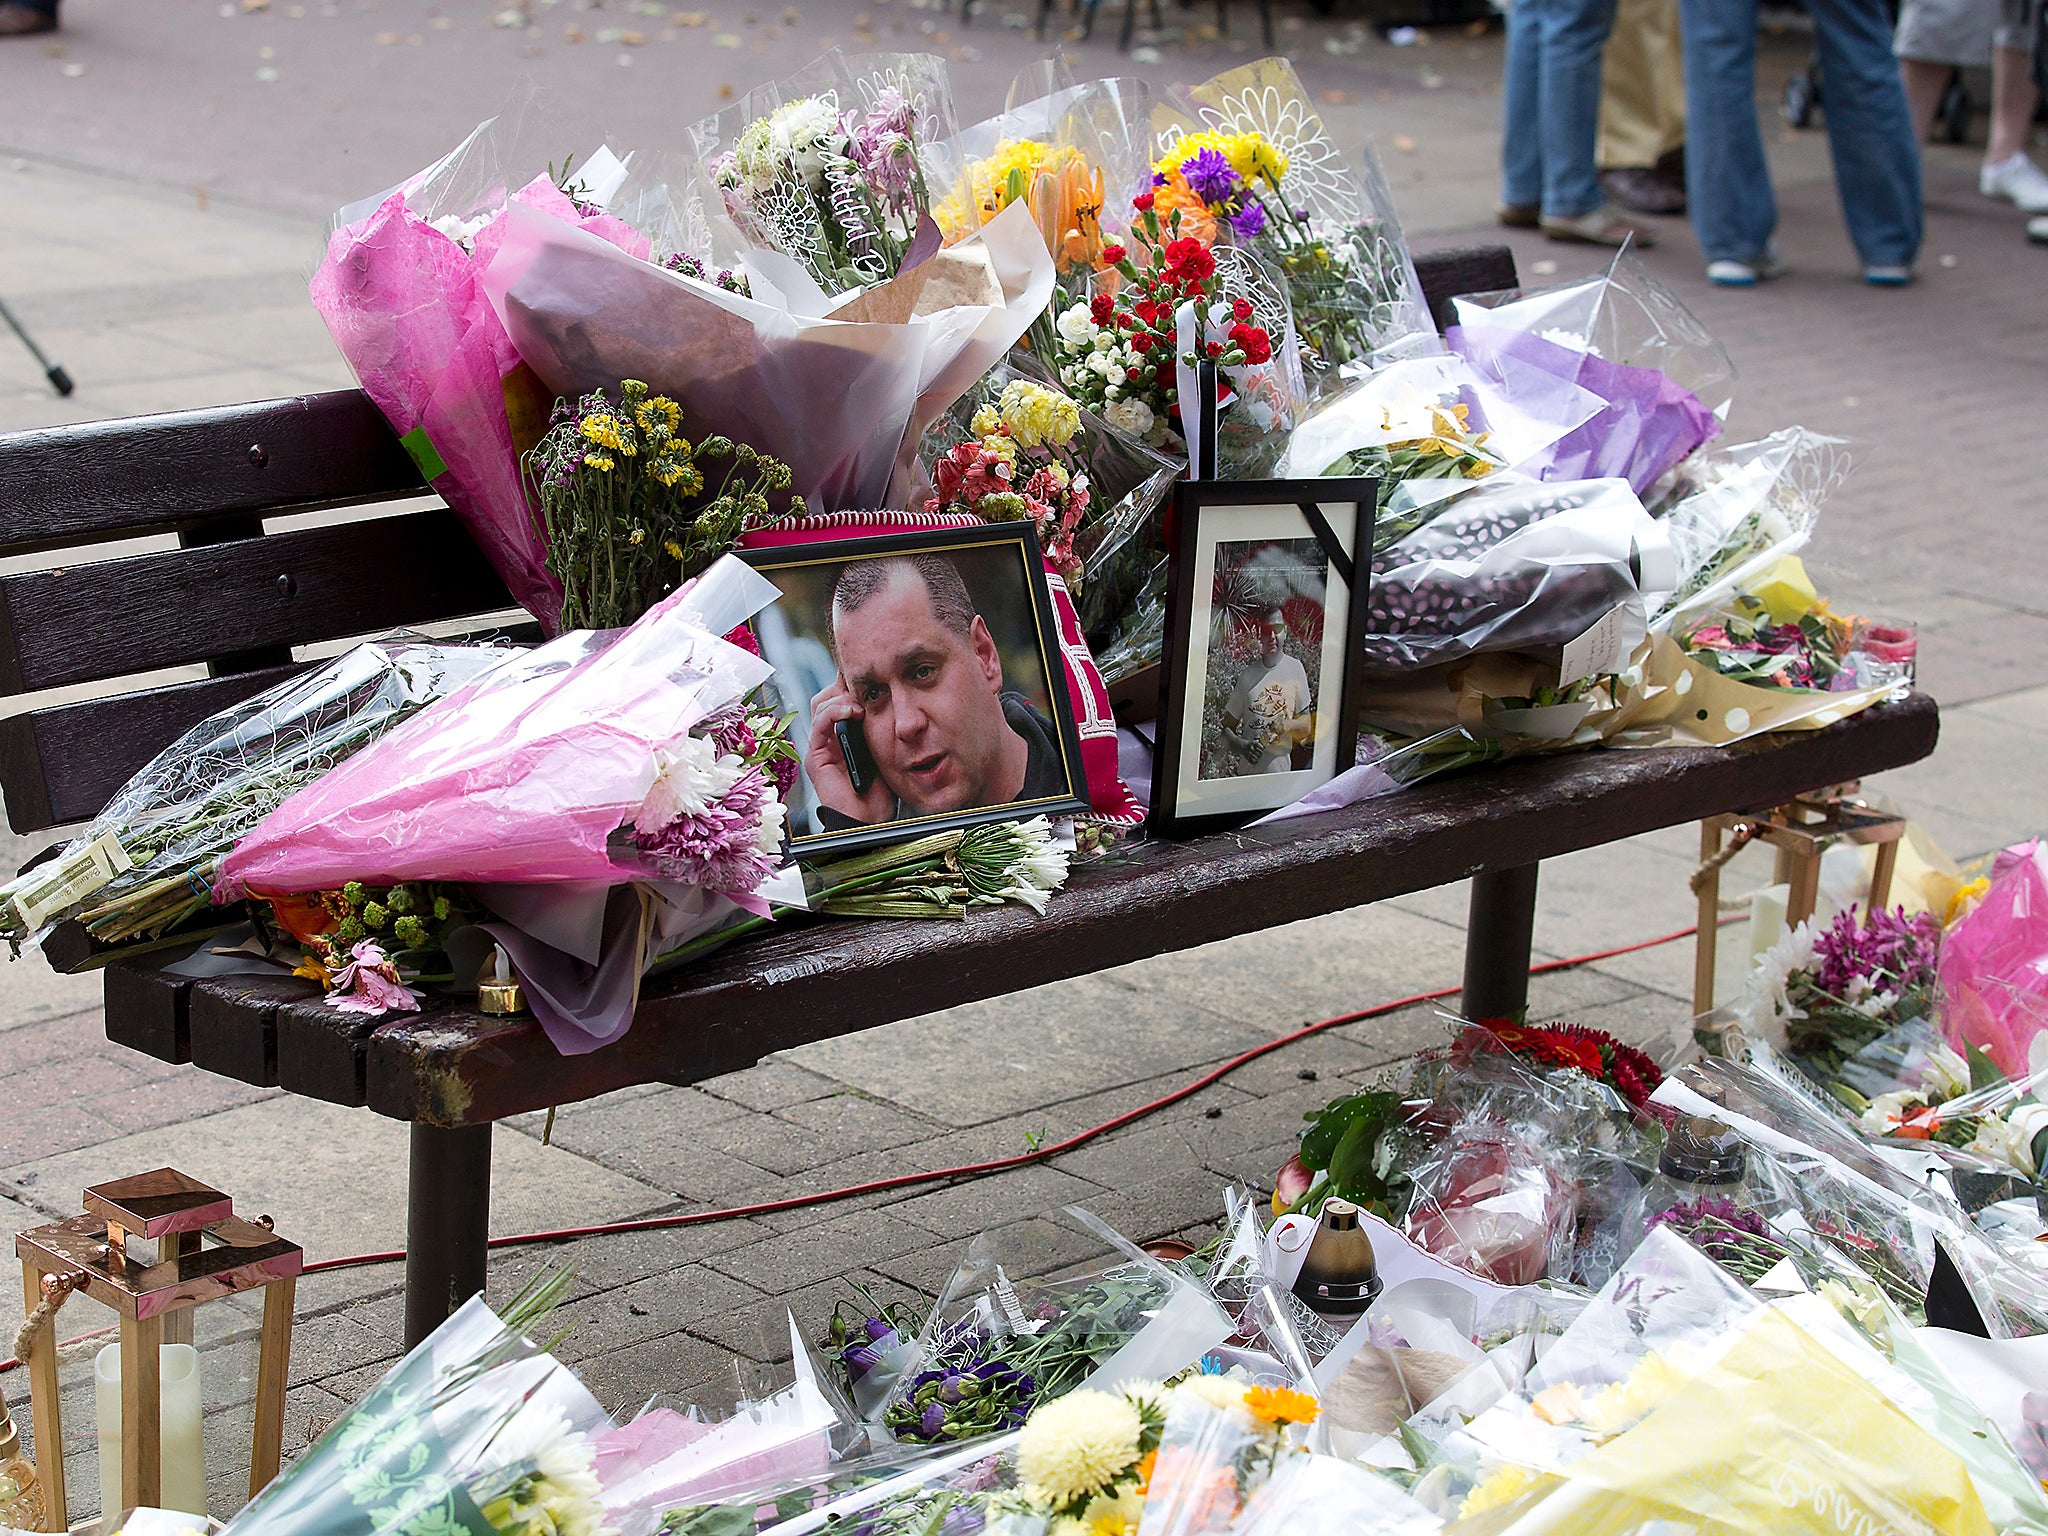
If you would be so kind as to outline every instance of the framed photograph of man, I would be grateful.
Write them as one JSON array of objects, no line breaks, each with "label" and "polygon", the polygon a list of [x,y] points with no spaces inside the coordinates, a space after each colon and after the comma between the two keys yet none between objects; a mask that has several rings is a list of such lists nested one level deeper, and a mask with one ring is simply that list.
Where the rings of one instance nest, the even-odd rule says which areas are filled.
[{"label": "framed photograph of man", "polygon": [[1171,543],[1163,700],[1156,730],[1150,828],[1160,834],[1187,833],[1239,822],[1288,804],[1350,765],[1355,751],[1365,608],[1378,480],[1332,479],[1303,481],[1187,482],[1177,490]]},{"label": "framed photograph of man", "polygon": [[800,773],[789,797],[791,850],[798,857],[904,840],[932,831],[1034,815],[1069,815],[1088,810],[1087,789],[1039,545],[1029,524],[920,531],[741,552],[782,594],[752,621],[762,654],[776,669],[771,683],[799,749]]}]

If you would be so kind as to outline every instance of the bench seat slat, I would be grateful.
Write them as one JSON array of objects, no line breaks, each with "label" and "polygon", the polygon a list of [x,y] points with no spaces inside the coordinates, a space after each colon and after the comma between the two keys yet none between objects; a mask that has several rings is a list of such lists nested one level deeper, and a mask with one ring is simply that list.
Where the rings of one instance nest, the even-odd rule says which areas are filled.
[{"label": "bench seat slat", "polygon": [[164,532],[185,532],[226,517],[351,505],[422,493],[426,488],[415,465],[367,394],[352,390],[24,432],[0,438],[0,554],[20,554]]},{"label": "bench seat slat", "polygon": [[270,647],[306,644],[512,607],[507,591],[452,512],[426,511],[0,578],[0,689],[17,693],[105,679]]},{"label": "bench seat slat", "polygon": [[691,1082],[750,1065],[773,1052],[1013,991],[1022,977],[1035,985],[1529,863],[1707,816],[1782,803],[1803,792],[1917,761],[1932,752],[1939,729],[1936,702],[1922,695],[1864,712],[1821,731],[1788,733],[1727,748],[1591,751],[1510,762],[1334,812],[1180,843],[1149,842],[1077,872],[1043,917],[1014,906],[978,912],[962,923],[849,920],[796,924],[744,941],[646,986],[634,1027],[612,1047],[564,1058],[531,1019],[506,1022],[460,1008],[396,1017],[368,1037],[366,1103],[381,1114],[447,1126],[474,1125],[648,1081]]}]

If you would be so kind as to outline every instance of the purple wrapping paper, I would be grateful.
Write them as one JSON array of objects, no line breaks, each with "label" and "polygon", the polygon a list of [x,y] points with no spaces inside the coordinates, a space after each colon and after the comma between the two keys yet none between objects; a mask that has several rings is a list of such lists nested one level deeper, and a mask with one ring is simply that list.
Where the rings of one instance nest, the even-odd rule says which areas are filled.
[{"label": "purple wrapping paper", "polygon": [[1453,326],[1445,337],[1453,349],[1480,370],[1495,373],[1504,358],[1546,372],[1585,388],[1607,403],[1593,418],[1514,468],[1548,482],[1624,477],[1639,495],[1721,430],[1719,420],[1699,398],[1659,370],[1618,363],[1519,330],[1494,326]]}]

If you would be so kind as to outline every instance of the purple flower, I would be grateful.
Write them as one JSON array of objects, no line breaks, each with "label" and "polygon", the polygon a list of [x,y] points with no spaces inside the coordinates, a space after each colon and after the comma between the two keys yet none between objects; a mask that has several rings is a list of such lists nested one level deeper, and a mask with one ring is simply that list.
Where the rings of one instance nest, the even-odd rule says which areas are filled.
[{"label": "purple flower", "polygon": [[881,1318],[868,1318],[862,1326],[868,1340],[881,1344],[884,1340],[893,1342],[897,1336],[895,1328]]},{"label": "purple flower", "polygon": [[1226,201],[1237,191],[1239,183],[1237,173],[1224,154],[1214,148],[1205,148],[1181,163],[1181,172],[1190,189],[1206,203],[1212,205]]},{"label": "purple flower", "polygon": [[1867,925],[1860,923],[1854,907],[1840,912],[1815,940],[1815,985],[1833,997],[1846,999],[1853,982],[1860,978],[1876,986],[1888,984],[1900,990],[1933,987],[1941,937],[1940,923],[1929,913],[1908,918],[1902,908],[1874,913]]},{"label": "purple flower", "polygon": [[941,1405],[935,1402],[926,1406],[922,1412],[919,1425],[921,1433],[929,1439],[936,1439],[945,1428],[945,1414]]},{"label": "purple flower", "polygon": [[780,810],[768,780],[758,769],[748,769],[718,801],[697,812],[685,812],[653,832],[635,827],[634,844],[650,858],[662,878],[696,885],[708,891],[741,896],[753,892],[778,864],[777,856],[764,848],[764,821],[773,818],[779,842]]},{"label": "purple flower", "polygon": [[1243,239],[1250,239],[1263,232],[1267,218],[1265,207],[1253,198],[1228,215],[1228,220],[1237,236]]},{"label": "purple flower", "polygon": [[1151,185],[1155,187],[1164,186],[1168,179],[1165,174],[1156,171],[1152,174],[1151,181]]}]

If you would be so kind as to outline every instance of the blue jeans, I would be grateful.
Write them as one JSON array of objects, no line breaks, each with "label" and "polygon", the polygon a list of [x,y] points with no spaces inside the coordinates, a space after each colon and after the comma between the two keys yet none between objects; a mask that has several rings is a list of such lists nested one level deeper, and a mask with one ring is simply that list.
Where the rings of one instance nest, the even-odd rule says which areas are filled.
[{"label": "blue jeans", "polygon": [[[1809,0],[1820,62],[1824,110],[1839,197],[1851,239],[1865,266],[1910,265],[1922,239],[1920,165],[1883,0]],[[1688,201],[1696,234],[1707,260],[1753,261],[1763,254],[1777,225],[1777,212],[1758,123],[1755,90],[1757,0],[1680,0],[1688,117],[1686,157]]]},{"label": "blue jeans", "polygon": [[1604,203],[1595,165],[1602,53],[1615,16],[1615,0],[1514,0],[1508,15],[1504,89],[1503,202],[1511,206],[1538,207],[1547,218],[1575,218],[1594,211]]}]

